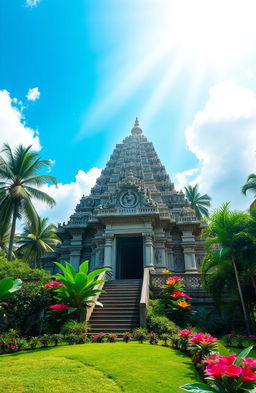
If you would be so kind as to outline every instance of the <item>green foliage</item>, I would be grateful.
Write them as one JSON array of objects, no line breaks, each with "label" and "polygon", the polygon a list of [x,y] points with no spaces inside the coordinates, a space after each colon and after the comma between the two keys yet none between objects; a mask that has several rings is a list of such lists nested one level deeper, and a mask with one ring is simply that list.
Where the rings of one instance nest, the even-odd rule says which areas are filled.
[{"label": "green foliage", "polygon": [[87,332],[89,328],[89,323],[85,322],[78,322],[73,320],[69,320],[71,321],[67,321],[62,327],[61,330],[62,334],[66,335],[71,334],[79,335],[80,334],[87,333]]},{"label": "green foliage", "polygon": [[22,285],[22,281],[19,279],[14,279],[10,277],[7,277],[0,280],[0,302],[7,299],[10,295],[10,294],[15,292],[20,289]]},{"label": "green foliage", "polygon": [[87,306],[93,303],[102,306],[101,303],[89,298],[94,296],[98,293],[105,292],[99,289],[95,289],[95,286],[102,283],[107,280],[95,280],[100,274],[108,270],[107,268],[97,269],[89,273],[88,274],[89,265],[89,261],[85,261],[79,266],[79,270],[80,271],[76,272],[71,264],[66,261],[65,266],[57,262],[54,263],[62,270],[63,274],[59,273],[55,276],[57,280],[61,282],[65,287],[56,287],[57,299],[62,303],[70,306],[69,313],[74,312],[78,320],[81,321],[85,319],[86,311]]},{"label": "green foliage", "polygon": [[52,296],[43,287],[42,283],[38,282],[24,282],[21,289],[13,294],[8,303],[7,312],[9,316],[9,321],[8,326],[17,329],[22,336],[32,336],[40,334],[40,332],[44,325],[47,310],[52,301]]},{"label": "green foliage", "polygon": [[26,222],[23,226],[23,234],[16,236],[16,243],[20,246],[16,251],[17,254],[21,254],[25,260],[29,262],[32,267],[40,266],[40,260],[46,252],[53,252],[56,245],[62,243],[56,234],[57,228],[54,224],[47,225],[48,218],[42,218],[38,216],[38,220],[29,222],[31,221]]},{"label": "green foliage", "polygon": [[199,220],[203,218],[204,216],[206,217],[209,215],[207,207],[211,207],[211,199],[207,194],[201,195],[198,191],[198,186],[197,184],[194,186],[189,185],[188,187],[185,187],[185,195],[191,205],[191,208],[195,210],[196,216]]},{"label": "green foliage", "polygon": [[150,344],[152,345],[156,345],[158,342],[158,335],[154,332],[150,332],[148,335],[148,339]]},{"label": "green foliage", "polygon": [[41,160],[40,155],[31,151],[31,145],[27,147],[20,145],[13,152],[9,144],[4,144],[3,151],[4,155],[0,156],[0,220],[5,228],[11,222],[11,228],[8,255],[8,259],[11,260],[17,218],[24,216],[31,222],[36,222],[38,218],[35,208],[32,202],[32,197],[53,207],[56,201],[38,188],[48,182],[57,183],[56,179],[52,176],[48,175],[38,175],[38,172],[43,169],[49,170],[52,164],[51,161]]},{"label": "green foliage", "polygon": [[4,257],[0,255],[0,279],[6,277],[11,277],[15,279],[19,278],[23,281],[36,281],[45,282],[49,281],[51,276],[45,270],[41,269],[32,269],[27,262],[19,259],[14,259],[16,260],[9,261]]},{"label": "green foliage", "polygon": [[147,318],[147,326],[150,331],[153,331],[160,335],[165,333],[170,334],[176,333],[179,329],[179,328],[174,322],[169,320],[170,319],[165,316],[165,303],[163,299],[157,299],[153,300],[150,300],[148,309]]},{"label": "green foliage", "polygon": [[146,339],[147,338],[147,334],[148,334],[146,329],[140,328],[138,328],[133,331],[133,338],[137,341],[139,341],[142,345],[143,343]]}]

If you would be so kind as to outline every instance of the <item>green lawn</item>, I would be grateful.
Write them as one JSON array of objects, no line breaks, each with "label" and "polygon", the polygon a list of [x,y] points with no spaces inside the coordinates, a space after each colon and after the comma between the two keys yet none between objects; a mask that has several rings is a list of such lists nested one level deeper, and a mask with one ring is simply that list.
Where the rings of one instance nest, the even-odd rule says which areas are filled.
[{"label": "green lawn", "polygon": [[77,392],[90,393],[174,393],[183,392],[178,388],[183,384],[198,380],[196,373],[189,358],[177,351],[164,347],[146,344],[138,344],[133,342],[128,344],[122,343],[87,344],[61,347],[30,351],[14,354],[0,356],[0,393],[46,393],[50,392],[59,393]]}]

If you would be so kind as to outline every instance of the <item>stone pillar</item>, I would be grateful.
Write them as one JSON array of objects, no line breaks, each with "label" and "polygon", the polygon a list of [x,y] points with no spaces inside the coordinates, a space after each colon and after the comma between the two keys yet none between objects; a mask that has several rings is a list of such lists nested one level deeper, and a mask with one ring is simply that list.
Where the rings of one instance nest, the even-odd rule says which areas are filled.
[{"label": "stone pillar", "polygon": [[167,268],[166,259],[166,255],[165,250],[164,243],[158,243],[154,251],[154,266],[158,271],[162,271],[162,270]]},{"label": "stone pillar", "polygon": [[81,250],[79,249],[73,249],[72,251],[71,249],[70,256],[70,263],[76,271],[78,271],[80,263],[80,254]]},{"label": "stone pillar", "polygon": [[197,269],[195,255],[195,239],[193,235],[191,230],[183,230],[182,241],[182,246],[184,251],[185,269],[185,273],[197,272]]},{"label": "stone pillar", "polygon": [[150,234],[144,234],[144,240],[145,252],[144,267],[150,268],[154,268],[154,264],[153,244],[152,235]]},{"label": "stone pillar", "polygon": [[70,242],[70,263],[77,272],[79,267],[80,262],[82,245],[82,232],[78,231],[80,232],[73,232],[72,234],[72,238]]},{"label": "stone pillar", "polygon": [[107,268],[111,268],[112,266],[112,249],[113,235],[106,235],[105,237],[104,254],[104,267]]}]

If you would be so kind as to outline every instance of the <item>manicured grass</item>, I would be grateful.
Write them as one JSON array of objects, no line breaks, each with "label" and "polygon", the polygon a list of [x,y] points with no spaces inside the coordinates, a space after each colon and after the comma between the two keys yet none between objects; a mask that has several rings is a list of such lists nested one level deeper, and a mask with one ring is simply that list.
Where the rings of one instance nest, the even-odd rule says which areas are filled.
[{"label": "manicured grass", "polygon": [[183,392],[178,387],[184,384],[197,381],[198,377],[189,358],[183,354],[165,347],[157,346],[152,346],[148,344],[138,344],[133,342],[128,344],[122,343],[86,344],[53,348],[0,356],[0,393],[47,393],[53,391],[57,393],[82,392],[87,393],[118,393],[122,392],[133,393],[174,393]]}]

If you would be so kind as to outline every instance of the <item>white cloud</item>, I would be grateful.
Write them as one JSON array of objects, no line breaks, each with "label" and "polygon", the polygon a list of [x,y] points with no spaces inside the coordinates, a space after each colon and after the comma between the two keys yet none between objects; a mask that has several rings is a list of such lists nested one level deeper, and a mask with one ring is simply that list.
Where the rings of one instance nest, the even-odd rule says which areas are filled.
[{"label": "white cloud", "polygon": [[[253,90],[246,88],[240,86],[233,81],[224,81],[210,88],[209,97],[202,111],[197,112],[194,121],[185,131],[187,147],[199,159],[198,174],[193,183],[199,182],[201,192],[210,194],[213,199],[213,205],[216,206],[226,201],[232,201],[232,208],[243,209],[248,208],[251,199],[241,195],[241,187],[245,182],[248,174],[256,171],[256,94]],[[192,169],[176,175],[178,181],[188,181],[187,176],[191,174]]]},{"label": "white cloud", "polygon": [[26,0],[26,5],[30,7],[33,7],[39,4],[41,0]]},{"label": "white cloud", "polygon": [[89,194],[90,190],[94,185],[96,181],[96,179],[100,176],[101,170],[95,167],[93,167],[87,172],[79,170],[75,177],[75,182],[65,184],[61,183],[58,183],[57,187],[53,185],[44,185],[42,190],[54,198],[56,202],[56,206],[51,209],[46,204],[34,201],[34,203],[40,216],[44,217],[48,217],[50,222],[55,223],[67,221],[71,214],[73,213],[76,206],[83,194],[85,195]]},{"label": "white cloud", "polygon": [[183,189],[188,183],[188,178],[190,178],[196,174],[197,172],[198,174],[198,168],[194,168],[192,169],[186,170],[186,171],[175,174],[174,179],[176,189],[179,190]]},{"label": "white cloud", "polygon": [[31,101],[35,101],[40,98],[40,94],[41,94],[38,87],[34,87],[36,88],[30,88],[27,93],[26,98]]},{"label": "white cloud", "polygon": [[23,116],[22,112],[22,108],[18,102],[17,98],[11,98],[10,93],[6,90],[0,90],[0,149],[4,143],[9,143],[12,148],[20,144],[26,145],[32,145],[33,150],[38,151],[41,149],[38,133],[38,131],[26,126]]}]

